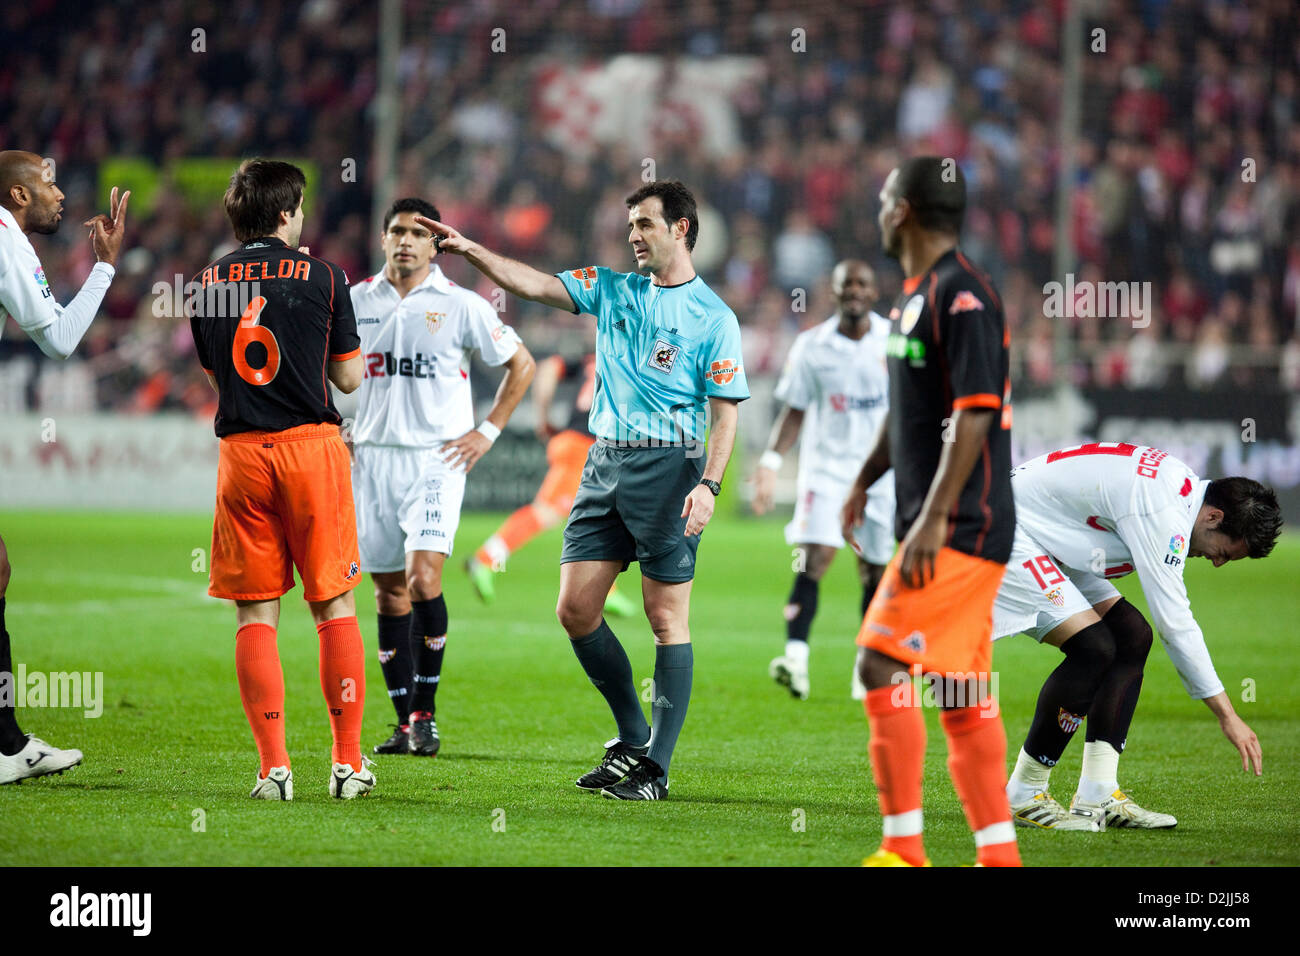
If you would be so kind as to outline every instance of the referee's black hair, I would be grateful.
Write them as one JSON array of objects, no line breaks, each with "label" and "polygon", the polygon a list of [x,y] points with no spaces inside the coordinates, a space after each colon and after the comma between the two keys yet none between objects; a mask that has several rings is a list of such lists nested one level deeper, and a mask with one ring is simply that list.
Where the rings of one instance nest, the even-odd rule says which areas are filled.
[{"label": "referee's black hair", "polygon": [[399,198],[385,212],[383,220],[383,231],[386,232],[391,220],[398,214],[404,212],[411,212],[436,221],[441,221],[441,214],[434,204],[423,199],[415,197]]},{"label": "referee's black hair", "polygon": [[1235,539],[1245,540],[1250,558],[1266,557],[1272,550],[1280,533],[1282,522],[1281,512],[1273,490],[1252,479],[1240,476],[1212,480],[1207,489],[1203,503],[1222,510],[1223,518],[1218,530]]},{"label": "referee's black hair", "polygon": [[898,197],[907,201],[916,214],[918,224],[923,229],[956,235],[960,233],[966,205],[966,186],[964,176],[955,159],[931,156],[909,158],[899,165],[896,188]]},{"label": "referee's black hair", "polygon": [[305,175],[301,169],[291,163],[255,158],[243,161],[231,179],[223,200],[225,210],[232,224],[236,238],[242,242],[273,235],[279,227],[279,213],[286,212],[293,216],[302,200],[306,182]]},{"label": "referee's black hair", "polygon": [[625,198],[626,205],[630,209],[649,197],[657,197],[661,200],[665,221],[670,225],[683,218],[688,220],[688,228],[685,238],[687,252],[693,250],[698,234],[699,226],[696,200],[690,190],[679,180],[656,180],[645,184]]}]

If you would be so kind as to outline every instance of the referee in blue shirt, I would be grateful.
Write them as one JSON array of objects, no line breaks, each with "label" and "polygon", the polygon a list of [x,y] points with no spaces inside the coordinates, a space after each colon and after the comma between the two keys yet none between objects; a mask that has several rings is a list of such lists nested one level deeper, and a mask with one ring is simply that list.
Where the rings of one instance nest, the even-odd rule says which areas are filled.
[{"label": "referee in blue shirt", "polygon": [[[597,377],[589,425],[598,442],[591,448],[564,537],[557,614],[585,671],[610,706],[618,729],[599,766],[576,781],[579,788],[626,800],[659,800],[667,794],[669,762],[687,711],[694,667],[689,628],[689,601],[699,537],[711,517],[735,437],[739,401],[749,398],[736,316],[698,276],[690,256],[699,231],[696,200],[681,182],[660,180],[644,185],[627,197],[629,237],[638,271],[626,274],[595,266],[549,275],[489,251],[444,224],[416,217],[437,236],[439,251],[462,254],[492,281],[517,296],[597,318]],[[625,651],[603,618],[604,599],[615,579],[634,559],[642,565],[644,609],[655,636],[656,654],[651,723],[647,725]]]}]

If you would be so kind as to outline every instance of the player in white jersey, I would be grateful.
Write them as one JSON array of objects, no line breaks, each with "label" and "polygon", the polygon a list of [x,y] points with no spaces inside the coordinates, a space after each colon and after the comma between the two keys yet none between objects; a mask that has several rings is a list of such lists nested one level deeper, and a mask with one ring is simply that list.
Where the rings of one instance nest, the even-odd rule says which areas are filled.
[{"label": "player in white jersey", "polygon": [[[65,359],[71,354],[91,323],[112,280],[123,239],[128,190],[119,201],[116,187],[111,191],[109,216],[99,215],[86,222],[97,261],[76,297],[65,307],[57,304],[36,253],[27,236],[33,233],[48,235],[58,231],[64,196],[56,184],[52,165],[32,152],[0,150],[0,335],[9,316],[52,358]],[[40,739],[20,732],[15,716],[10,638],[4,624],[5,592],[12,572],[6,548],[0,537],[0,785],[62,771],[81,762],[81,750],[53,748]]]},{"label": "player in white jersey", "polygon": [[[433,260],[437,253],[432,232],[414,221],[417,214],[439,219],[437,208],[422,199],[398,199],[385,215],[382,245],[387,259],[383,271],[350,287],[365,366],[352,438],[355,456],[353,479],[362,567],[374,580],[379,619],[379,659],[399,721],[393,735],[374,752],[435,755],[440,745],[434,712],[447,632],[447,610],[442,591],[442,571],[458,526],[467,473],[491,446],[523,397],[536,368],[529,352],[486,300],[448,280]],[[472,349],[490,366],[505,365],[506,373],[487,418],[475,429],[467,363]]]},{"label": "player in white jersey", "polygon": [[[785,528],[786,543],[796,546],[796,577],[784,611],[787,636],[784,654],[772,660],[768,673],[800,700],[809,696],[808,635],[818,606],[819,584],[843,542],[839,513],[889,406],[885,348],[890,322],[870,309],[878,294],[874,271],[864,262],[846,259],[834,266],[830,287],[839,307],[835,316],[797,336],[774,395],[783,404],[754,477],[753,509],[760,515],[771,509],[774,485],[784,457],[802,428],[794,519]],[[871,487],[866,512],[853,540],[863,592],[861,608],[864,615],[894,548],[894,474],[890,470]],[[852,686],[855,697],[865,696],[854,666]]]},{"label": "player in white jersey", "polygon": [[[1262,558],[1272,550],[1282,523],[1275,493],[1257,482],[1241,477],[1202,481],[1181,461],[1156,448],[1134,444],[1095,442],[1046,454],[1014,469],[1012,483],[1018,522],[1011,556],[994,607],[994,639],[1022,632],[1061,649],[1066,658],[1044,683],[1029,732],[1008,785],[1008,798],[1017,824],[1053,829],[1092,830],[1108,826],[1158,828],[1175,826],[1175,817],[1139,808],[1118,786],[1117,768],[1140,692],[1144,664],[1152,642],[1151,626],[1108,580],[1136,572],[1164,646],[1190,696],[1204,700],[1247,768],[1262,773],[1262,755],[1256,735],[1236,714],[1213,665],[1201,630],[1192,613],[1183,575],[1187,558],[1204,557],[1217,566],[1246,557]],[[1086,717],[1087,731],[1081,778],[1069,812],[1048,794],[1049,773]]]}]

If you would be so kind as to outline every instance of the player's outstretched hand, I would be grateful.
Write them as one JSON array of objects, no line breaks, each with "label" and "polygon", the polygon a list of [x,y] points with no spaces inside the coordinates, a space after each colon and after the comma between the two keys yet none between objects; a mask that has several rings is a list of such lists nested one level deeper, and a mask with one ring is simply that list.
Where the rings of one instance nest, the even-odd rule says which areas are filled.
[{"label": "player's outstretched hand", "polygon": [[115,267],[123,241],[125,222],[125,214],[130,194],[128,189],[118,199],[118,187],[112,187],[110,197],[110,211],[108,215],[98,214],[82,224],[90,228],[90,237],[97,261],[105,262]]},{"label": "player's outstretched hand", "polygon": [[1221,729],[1230,742],[1237,748],[1242,760],[1242,770],[1248,772],[1253,769],[1256,776],[1262,775],[1262,749],[1257,737],[1251,728],[1234,713],[1225,715],[1220,721]]},{"label": "player's outstretched hand", "polygon": [[754,488],[751,505],[753,512],[757,515],[762,515],[770,511],[773,505],[775,484],[778,474],[772,469],[759,466],[751,478]]},{"label": "player's outstretched hand", "polygon": [[435,238],[436,251],[463,254],[474,244],[450,226],[417,214],[414,218],[416,223],[423,226],[431,231]]},{"label": "player's outstretched hand", "polygon": [[902,542],[899,574],[905,586],[913,588],[923,587],[933,578],[937,556],[943,546],[947,533],[947,519],[943,515],[936,517],[922,517],[917,519]]},{"label": "player's outstretched hand", "polygon": [[711,518],[715,509],[715,499],[711,491],[703,485],[697,484],[685,498],[682,512],[680,516],[687,519],[685,528],[684,536],[691,536],[700,534]]},{"label": "player's outstretched hand", "polygon": [[441,450],[442,457],[453,470],[463,464],[465,473],[469,472],[477,461],[492,447],[492,441],[475,428],[455,440],[444,443]]},{"label": "player's outstretched hand", "polygon": [[842,538],[860,557],[862,554],[854,532],[862,523],[868,497],[868,492],[855,484],[852,488],[842,507],[840,515]]}]

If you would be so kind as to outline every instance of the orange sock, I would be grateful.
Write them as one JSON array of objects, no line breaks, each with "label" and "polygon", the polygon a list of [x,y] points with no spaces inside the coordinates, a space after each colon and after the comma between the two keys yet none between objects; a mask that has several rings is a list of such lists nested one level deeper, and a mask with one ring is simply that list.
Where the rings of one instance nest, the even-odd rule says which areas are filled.
[{"label": "orange sock", "polygon": [[990,697],[977,706],[946,710],[941,715],[941,722],[948,740],[950,774],[976,841],[977,862],[985,866],[1021,866],[1006,791],[1006,736],[996,701]]},{"label": "orange sock", "polygon": [[276,629],[266,624],[255,623],[241,626],[236,633],[235,661],[241,701],[256,743],[260,760],[260,775],[265,778],[271,768],[290,765],[286,747],[283,715],[285,694],[283,676],[276,643]]},{"label": "orange sock", "polygon": [[482,563],[495,568],[503,564],[508,556],[521,548],[530,540],[553,523],[544,521],[532,503],[519,508],[512,513],[488,541],[476,553],[476,558]]},{"label": "orange sock", "polygon": [[352,616],[330,620],[317,626],[320,643],[320,669],[321,687],[327,703],[333,740],[332,762],[350,764],[356,772],[362,770],[360,740],[365,694],[365,655],[357,618]]},{"label": "orange sock", "polygon": [[925,725],[911,681],[905,684],[869,690],[865,702],[865,709],[870,731],[869,753],[883,819],[883,836],[881,848],[894,852],[911,864],[921,867],[926,858],[923,844],[921,802],[923,766],[926,743]]}]

